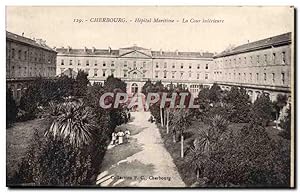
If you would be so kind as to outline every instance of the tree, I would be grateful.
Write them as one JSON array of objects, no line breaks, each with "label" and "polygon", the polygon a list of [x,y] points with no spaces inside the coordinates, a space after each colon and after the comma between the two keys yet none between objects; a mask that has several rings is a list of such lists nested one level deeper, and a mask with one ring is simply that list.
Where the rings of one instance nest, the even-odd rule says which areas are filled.
[{"label": "tree", "polygon": [[218,186],[261,187],[273,187],[277,186],[282,187],[288,187],[289,183],[290,160],[289,145],[284,144],[282,140],[276,142],[271,139],[265,129],[261,126],[254,123],[249,123],[242,128],[241,131],[235,134],[232,132],[220,138],[219,139],[216,148],[211,149],[210,160],[206,165],[204,172],[206,177],[208,177],[210,185]]},{"label": "tree", "polygon": [[283,107],[287,105],[287,101],[288,99],[287,95],[278,94],[276,98],[276,101],[273,102],[274,110],[275,115],[273,115],[273,119],[277,120],[279,117],[280,112],[283,108]]},{"label": "tree", "polygon": [[63,103],[61,107],[59,108],[61,113],[56,117],[51,126],[45,133],[45,136],[51,136],[55,139],[66,139],[72,145],[79,148],[84,145],[88,145],[92,141],[93,133],[96,127],[95,126],[94,115],[91,114],[91,111],[83,106],[83,103],[77,102],[67,102]]},{"label": "tree", "polygon": [[15,122],[17,115],[17,106],[14,99],[13,98],[13,94],[11,89],[7,87],[6,90],[6,127],[8,128],[11,124]]},{"label": "tree", "polygon": [[150,80],[149,78],[145,83],[142,88],[142,92],[145,96],[146,95],[153,90],[154,85]]},{"label": "tree", "polygon": [[124,92],[126,92],[126,88],[127,86],[125,82],[118,78],[116,78],[112,75],[107,78],[107,79],[104,83],[104,89],[108,92],[114,92],[119,89]]},{"label": "tree", "polygon": [[209,125],[207,129],[201,128],[199,128],[198,132],[199,134],[194,141],[192,146],[190,146],[188,153],[187,159],[193,166],[196,172],[197,180],[201,179],[199,178],[201,173],[201,177],[205,177],[204,174],[204,169],[209,162],[211,162],[211,158],[212,152],[216,150],[217,149],[219,145],[220,139],[222,139],[228,128],[229,122],[225,117],[224,115],[216,114],[212,115],[212,117],[211,115],[207,121],[208,125]]},{"label": "tree", "polygon": [[87,88],[90,83],[87,77],[88,77],[88,74],[81,70],[79,70],[75,80],[75,95],[78,96],[85,96],[87,92]]},{"label": "tree", "polygon": [[282,123],[279,125],[282,127],[283,131],[281,131],[280,135],[284,138],[290,140],[291,138],[291,127],[292,129],[291,120],[291,109],[290,107],[286,110],[287,115],[284,119]]},{"label": "tree", "polygon": [[181,152],[180,154],[182,159],[184,156],[184,132],[191,124],[191,117],[189,111],[185,109],[179,109],[175,111],[174,112],[172,120],[173,133],[173,137],[177,135],[175,134],[178,133],[180,134],[181,148]]},{"label": "tree", "polygon": [[272,119],[272,108],[273,106],[269,96],[263,93],[263,94],[260,95],[254,103],[252,109],[252,119],[258,124],[263,126],[267,126],[268,122]]},{"label": "tree", "polygon": [[250,122],[249,121],[250,117],[249,114],[252,105],[248,94],[247,93],[246,89],[243,88],[233,87],[232,86],[231,90],[224,95],[223,102],[231,106],[232,107],[230,115],[228,118],[231,122],[240,123]]},{"label": "tree", "polygon": [[212,87],[209,90],[208,94],[208,98],[210,102],[215,103],[219,102],[221,98],[221,89],[215,82]]}]

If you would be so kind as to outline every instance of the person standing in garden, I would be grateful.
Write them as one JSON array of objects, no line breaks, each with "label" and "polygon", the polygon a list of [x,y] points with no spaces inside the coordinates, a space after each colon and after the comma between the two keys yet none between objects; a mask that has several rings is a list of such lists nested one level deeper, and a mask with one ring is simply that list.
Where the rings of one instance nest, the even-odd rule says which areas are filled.
[{"label": "person standing in garden", "polygon": [[119,131],[117,134],[118,138],[118,142],[119,146],[121,144],[123,144],[124,140],[125,139],[123,139],[125,134],[124,133],[123,131]]},{"label": "person standing in garden", "polygon": [[127,128],[125,132],[125,137],[127,143],[129,140],[130,132]]},{"label": "person standing in garden", "polygon": [[114,131],[112,134],[112,139],[111,144],[114,145],[116,144],[116,141],[117,135]]}]

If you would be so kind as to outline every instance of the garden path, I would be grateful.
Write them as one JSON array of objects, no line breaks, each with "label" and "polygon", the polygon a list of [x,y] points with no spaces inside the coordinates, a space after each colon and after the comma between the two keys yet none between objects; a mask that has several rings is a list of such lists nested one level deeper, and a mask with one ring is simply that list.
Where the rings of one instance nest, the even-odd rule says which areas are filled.
[{"label": "garden path", "polygon": [[121,129],[123,130],[127,128],[131,131],[131,136],[128,143],[123,143],[125,144],[115,146],[109,145],[103,161],[101,171],[97,178],[96,184],[105,187],[185,187],[185,185],[181,178],[173,161],[172,158],[165,148],[159,131],[155,123],[147,122],[150,116],[150,112],[132,112],[132,121],[116,128],[117,130]]}]

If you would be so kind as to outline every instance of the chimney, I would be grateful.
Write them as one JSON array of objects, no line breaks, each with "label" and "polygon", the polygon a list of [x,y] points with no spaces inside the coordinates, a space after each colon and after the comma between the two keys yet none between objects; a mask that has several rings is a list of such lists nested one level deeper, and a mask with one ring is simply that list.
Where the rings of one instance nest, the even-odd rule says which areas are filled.
[{"label": "chimney", "polygon": [[178,54],[179,56],[179,54],[178,50],[175,50],[177,56]]},{"label": "chimney", "polygon": [[108,52],[111,53],[111,47],[108,47]]},{"label": "chimney", "polygon": [[22,32],[22,36],[24,36],[24,32]]},{"label": "chimney", "polygon": [[68,45],[67,51],[68,51],[69,53],[72,48],[69,46]]},{"label": "chimney", "polygon": [[94,47],[92,47],[92,52],[95,53],[96,48]]},{"label": "chimney", "polygon": [[84,47],[84,52],[87,52],[87,47]]},{"label": "chimney", "polygon": [[163,52],[161,48],[160,50],[160,54],[161,56]]}]

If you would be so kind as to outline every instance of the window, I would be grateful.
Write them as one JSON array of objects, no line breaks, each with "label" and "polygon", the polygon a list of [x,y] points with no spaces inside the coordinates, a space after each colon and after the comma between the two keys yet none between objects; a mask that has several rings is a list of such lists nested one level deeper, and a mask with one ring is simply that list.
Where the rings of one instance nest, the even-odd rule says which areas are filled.
[{"label": "window", "polygon": [[156,68],[159,68],[158,62],[156,62]]},{"label": "window", "polygon": [[249,80],[252,81],[252,73],[249,73]]},{"label": "window", "polygon": [[192,67],[190,63],[189,65],[189,69],[193,68]]},{"label": "window", "polygon": [[24,76],[26,76],[27,71],[27,67],[24,67]]},{"label": "window", "polygon": [[[27,60],[27,51],[25,51],[24,54],[25,60]],[[50,63],[50,62],[49,61],[49,63]]]},{"label": "window", "polygon": [[183,78],[184,73],[182,71],[180,74],[180,78]]},{"label": "window", "polygon": [[172,77],[174,80],[175,76],[175,72],[172,72]]},{"label": "window", "polygon": [[15,49],[12,49],[12,51],[11,58],[15,58]]},{"label": "window", "polygon": [[146,68],[146,62],[144,60],[143,64],[143,68]]},{"label": "window", "polygon": [[268,54],[264,54],[264,64],[267,64],[268,63],[267,58],[268,60],[267,55]]},{"label": "window", "polygon": [[113,68],[111,71],[111,75],[114,76],[114,74],[115,70]]},{"label": "window", "polygon": [[272,73],[272,83],[275,83],[275,73]]},{"label": "window", "polygon": [[18,59],[21,60],[21,50],[18,50]]},{"label": "window", "polygon": [[162,77],[167,78],[167,71],[164,71],[164,76]]},{"label": "window", "polygon": [[78,64],[79,67],[81,65],[81,61],[79,59],[77,64]]},{"label": "window", "polygon": [[197,67],[197,69],[200,69],[200,64],[198,64]]},{"label": "window", "polygon": [[172,67],[173,68],[175,68],[175,64],[173,62]]},{"label": "window", "polygon": [[86,61],[86,66],[89,66],[89,60]]},{"label": "window", "polygon": [[61,65],[64,65],[64,60],[62,58],[61,63]]},{"label": "window", "polygon": [[281,73],[281,78],[282,84],[285,84],[285,73]]},{"label": "window", "polygon": [[273,53],[273,59],[272,57],[273,63],[274,64],[276,64],[276,53]]},{"label": "window", "polygon": [[181,63],[181,69],[183,69],[183,63]]},{"label": "window", "polygon": [[137,93],[138,91],[138,85],[135,83],[133,83],[131,87],[132,94],[133,93]]},{"label": "window", "polygon": [[64,69],[66,68],[61,68],[61,75],[64,75]]},{"label": "window", "polygon": [[208,69],[208,64],[206,64],[205,69]]},{"label": "window", "polygon": [[189,72],[189,78],[191,78],[192,74],[191,76],[191,72]]},{"label": "window", "polygon": [[266,83],[267,80],[267,76],[265,72],[264,74],[264,80]]},{"label": "window", "polygon": [[102,76],[105,77],[106,75],[106,70],[103,70],[102,72]]},{"label": "window", "polygon": [[256,73],[256,80],[259,81],[259,73]]},{"label": "window", "polygon": [[127,67],[127,61],[124,61],[124,67]]},{"label": "window", "polygon": [[155,71],[155,78],[158,78],[158,71]]},{"label": "window", "polygon": [[103,67],[107,66],[106,65],[105,61],[103,61]]},{"label": "window", "polygon": [[164,68],[167,68],[167,62],[164,63]]},{"label": "window", "polygon": [[72,60],[70,60],[69,63],[69,65],[72,65]]},{"label": "window", "polygon": [[97,66],[97,60],[95,60],[94,66]]},{"label": "window", "polygon": [[253,58],[254,57],[250,56],[250,63],[253,64]]},{"label": "window", "polygon": [[286,56],[285,52],[282,52],[282,64],[286,64]]},{"label": "window", "polygon": [[199,73],[197,73],[197,79],[201,78],[200,77]]},{"label": "window", "polygon": [[208,79],[208,74],[206,72],[205,77],[205,79]]},{"label": "window", "polygon": [[114,61],[111,61],[111,67],[114,67]]},{"label": "window", "polygon": [[257,64],[261,63],[260,62],[260,57],[261,56],[257,55]]},{"label": "window", "polygon": [[248,63],[247,62],[247,58],[245,56],[244,58],[244,64]]},{"label": "window", "polygon": [[98,76],[97,71],[99,70],[95,69],[94,70],[94,75],[95,77]]},{"label": "window", "polygon": [[124,75],[122,76],[127,77],[127,70],[124,70],[123,73]]},{"label": "window", "polygon": [[133,64],[133,68],[134,68],[138,67],[136,65],[136,61],[134,61]]}]

